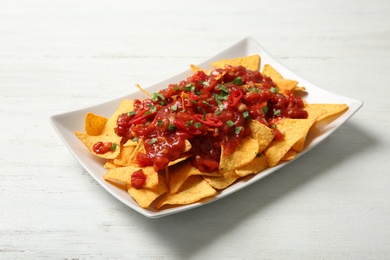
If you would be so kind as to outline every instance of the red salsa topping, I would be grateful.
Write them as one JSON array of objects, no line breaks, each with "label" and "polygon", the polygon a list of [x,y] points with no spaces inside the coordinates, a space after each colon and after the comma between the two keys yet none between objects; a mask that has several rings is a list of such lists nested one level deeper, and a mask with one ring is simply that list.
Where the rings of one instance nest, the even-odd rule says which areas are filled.
[{"label": "red salsa topping", "polygon": [[136,189],[140,189],[144,186],[146,182],[147,176],[144,174],[142,169],[140,169],[136,171],[131,175],[131,186]]},{"label": "red salsa topping", "polygon": [[98,154],[104,154],[110,151],[114,151],[115,150],[117,145],[111,142],[98,142],[94,144],[92,148],[95,153]]},{"label": "red salsa topping", "polygon": [[203,71],[199,71],[186,79],[176,84],[171,84],[145,100],[135,100],[134,110],[120,115],[117,121],[116,133],[126,140],[130,139],[143,140],[146,152],[137,154],[137,161],[140,166],[152,166],[157,170],[163,169],[167,166],[168,162],[179,158],[185,149],[187,139],[191,144],[191,150],[187,152],[192,155],[193,165],[202,171],[209,172],[218,169],[221,153],[221,146],[224,146],[224,152],[227,156],[234,151],[244,137],[251,134],[247,124],[251,120],[257,120],[275,131],[275,138],[283,138],[283,134],[277,131],[274,126],[276,121],[281,118],[307,118],[308,114],[304,109],[304,103],[302,99],[287,91],[283,94],[278,92],[276,86],[270,78],[262,75],[259,71],[248,70],[242,66],[228,66],[214,70],[207,76]]}]

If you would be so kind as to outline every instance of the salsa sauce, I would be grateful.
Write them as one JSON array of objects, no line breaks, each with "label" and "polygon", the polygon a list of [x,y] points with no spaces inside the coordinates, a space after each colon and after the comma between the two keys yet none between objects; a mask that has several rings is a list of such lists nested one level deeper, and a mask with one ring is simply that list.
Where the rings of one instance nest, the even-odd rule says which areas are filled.
[{"label": "salsa sauce", "polygon": [[147,98],[143,100],[135,100],[133,111],[119,115],[115,132],[123,137],[124,141],[131,139],[144,142],[145,153],[138,153],[137,161],[140,166],[153,166],[157,171],[165,168],[169,162],[179,158],[185,152],[186,140],[191,143],[191,150],[186,152],[191,156],[193,165],[203,172],[211,172],[218,169],[221,153],[221,145],[226,156],[233,153],[244,137],[251,135],[247,124],[251,120],[257,120],[274,130],[276,140],[283,138],[283,134],[277,131],[274,123],[281,118],[307,118],[308,114],[304,109],[304,101],[287,90],[284,94],[279,92],[271,78],[264,76],[258,71],[247,70],[244,66],[233,67],[228,65],[223,68],[214,69],[208,76],[202,71],[196,72],[190,77],[176,84],[172,84]]}]

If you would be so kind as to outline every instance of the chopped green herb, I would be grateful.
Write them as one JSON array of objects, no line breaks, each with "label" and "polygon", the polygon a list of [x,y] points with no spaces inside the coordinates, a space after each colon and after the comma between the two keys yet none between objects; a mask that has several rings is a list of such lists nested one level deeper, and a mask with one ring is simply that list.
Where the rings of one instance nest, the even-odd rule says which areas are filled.
[{"label": "chopped green herb", "polygon": [[158,99],[165,100],[165,98],[162,94],[158,93],[154,93],[151,95],[151,99],[155,102],[159,101],[158,100]]},{"label": "chopped green herb", "polygon": [[174,124],[170,123],[168,126],[168,130],[172,131],[172,130],[176,129],[175,128]]},{"label": "chopped green herb", "polygon": [[192,125],[193,124],[193,120],[191,120],[187,122],[186,127],[188,127]]},{"label": "chopped green herb", "polygon": [[202,100],[202,103],[207,105],[211,107],[212,107],[214,106],[205,100]]},{"label": "chopped green herb", "polygon": [[238,77],[234,79],[233,82],[234,84],[241,85],[243,84],[242,79],[241,77]]},{"label": "chopped green herb", "polygon": [[270,90],[271,92],[276,94],[278,91],[278,89],[274,87],[271,87]]},{"label": "chopped green herb", "polygon": [[235,129],[235,133],[236,135],[240,134],[240,133],[243,129],[243,127],[236,127]]},{"label": "chopped green herb", "polygon": [[112,143],[111,147],[110,148],[111,151],[115,151],[118,145],[116,143]]},{"label": "chopped green herb", "polygon": [[158,120],[157,123],[158,127],[161,127],[163,125],[163,121],[162,120]]},{"label": "chopped green herb", "polygon": [[152,144],[153,144],[157,142],[157,138],[153,138],[147,143]]},{"label": "chopped green herb", "polygon": [[177,105],[175,102],[175,104],[171,106],[171,110],[173,111],[177,111]]},{"label": "chopped green herb", "polygon": [[263,114],[267,114],[268,110],[268,107],[267,106],[263,106],[262,108],[262,112]]},{"label": "chopped green herb", "polygon": [[150,113],[152,113],[156,112],[156,107],[154,105],[150,104],[148,105],[150,109]]},{"label": "chopped green herb", "polygon": [[214,98],[217,104],[220,111],[224,110],[224,106],[220,100],[218,99],[217,95],[214,95]]},{"label": "chopped green herb", "polygon": [[251,119],[249,114],[249,110],[248,112],[247,110],[243,112],[243,114],[244,118],[248,120],[249,119]]},{"label": "chopped green herb", "polygon": [[194,92],[195,90],[195,86],[191,83],[187,84],[183,89],[183,91],[187,91]]},{"label": "chopped green herb", "polygon": [[221,91],[222,92],[229,94],[230,91],[229,90],[225,85],[219,84],[218,83],[218,87]]},{"label": "chopped green herb", "polygon": [[132,139],[133,142],[138,142],[138,137],[135,137],[135,135]]},{"label": "chopped green herb", "polygon": [[231,120],[229,120],[225,123],[230,127],[234,126],[234,122]]},{"label": "chopped green herb", "polygon": [[204,85],[205,86],[209,86],[209,82],[205,81],[200,81],[199,79],[198,83]]},{"label": "chopped green herb", "polygon": [[199,122],[197,122],[193,125],[197,128],[199,128],[203,125]]},{"label": "chopped green herb", "polygon": [[275,110],[274,113],[275,116],[280,115],[281,111],[282,110]]},{"label": "chopped green herb", "polygon": [[131,116],[136,114],[136,112],[135,111],[131,111],[126,114],[129,116]]},{"label": "chopped green herb", "polygon": [[221,94],[214,94],[216,95],[214,96],[220,100],[227,100],[229,96],[229,93],[223,92],[219,93]]},{"label": "chopped green herb", "polygon": [[255,87],[252,87],[248,89],[248,92],[252,92],[257,93],[261,91],[259,89]]}]

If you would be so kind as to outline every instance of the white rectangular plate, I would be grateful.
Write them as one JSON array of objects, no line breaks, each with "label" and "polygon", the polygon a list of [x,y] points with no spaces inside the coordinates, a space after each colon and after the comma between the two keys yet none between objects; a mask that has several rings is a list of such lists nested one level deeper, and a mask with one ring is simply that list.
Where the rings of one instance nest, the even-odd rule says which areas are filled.
[{"label": "white rectangular plate", "polygon": [[[126,205],[143,215],[150,218],[156,218],[180,212],[198,207],[225,197],[250,185],[286,165],[288,162],[280,164],[278,166],[265,170],[258,174],[241,180],[217,194],[214,198],[204,203],[199,203],[156,211],[153,209],[143,209],[134,201],[126,191],[114,186],[103,180],[103,176],[106,171],[103,167],[105,161],[91,155],[85,147],[74,135],[74,131],[84,131],[84,120],[86,112],[92,112],[100,115],[109,116],[115,111],[122,99],[126,98],[131,99],[142,98],[145,96],[141,93],[134,93],[127,96],[98,105],[66,113],[55,115],[50,117],[50,122],[60,137],[69,149],[94,179],[112,195]],[[350,118],[364,104],[360,101],[356,100],[331,93],[311,83],[300,77],[281,64],[251,38],[246,38],[231,47],[198,65],[204,68],[208,68],[210,61],[244,56],[258,53],[261,57],[261,65],[270,64],[282,74],[285,78],[297,80],[301,86],[305,86],[309,94],[303,98],[309,103],[344,103],[348,105],[350,109],[339,117],[325,125],[321,125],[319,130],[309,135],[305,149],[293,160],[295,160],[316,146]],[[190,70],[188,70],[179,74],[164,81],[146,88],[150,93],[157,92],[163,86],[167,86],[171,83],[177,83],[184,79],[192,74]]]}]

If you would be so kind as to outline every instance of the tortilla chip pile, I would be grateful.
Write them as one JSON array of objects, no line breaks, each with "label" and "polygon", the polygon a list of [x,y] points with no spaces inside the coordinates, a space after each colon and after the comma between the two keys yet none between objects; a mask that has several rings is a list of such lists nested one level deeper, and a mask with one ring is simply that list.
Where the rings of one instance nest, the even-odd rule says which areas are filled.
[{"label": "tortilla chip pile", "polygon": [[[137,153],[146,151],[142,140],[136,142],[131,140],[122,144],[122,138],[114,132],[118,116],[133,110],[134,100],[123,100],[115,112],[109,119],[89,112],[85,118],[85,132],[75,132],[76,136],[88,149],[94,155],[108,160],[104,166],[107,170],[104,176],[105,180],[126,190],[130,195],[142,208],[159,209],[205,201],[243,177],[257,174],[266,169],[277,165],[282,162],[291,160],[304,149],[307,135],[316,124],[330,118],[332,119],[341,114],[349,108],[346,104],[306,104],[305,109],[308,113],[308,119],[297,119],[285,118],[277,122],[275,127],[284,134],[284,138],[280,140],[274,139],[274,133],[270,128],[255,120],[251,120],[249,124],[251,132],[250,136],[245,137],[235,151],[226,157],[222,151],[218,171],[210,172],[202,172],[193,166],[185,152],[179,159],[170,162],[164,170],[156,172],[152,166],[144,167],[139,166],[136,159]],[[299,86],[297,81],[285,78],[269,64],[265,64],[261,73],[271,78],[276,85],[280,93],[287,91],[302,94],[305,90],[304,86]],[[245,57],[211,62],[212,69],[222,68],[227,64],[233,66],[241,65],[250,70],[259,70],[261,58],[258,54]],[[99,142],[110,142],[118,145],[106,153],[100,154],[94,153],[93,145]],[[132,185],[136,172],[141,169],[146,179],[142,188]],[[191,64],[190,69],[195,72],[202,69],[206,74],[211,72]],[[185,146],[188,152],[191,148],[189,141]]]}]

